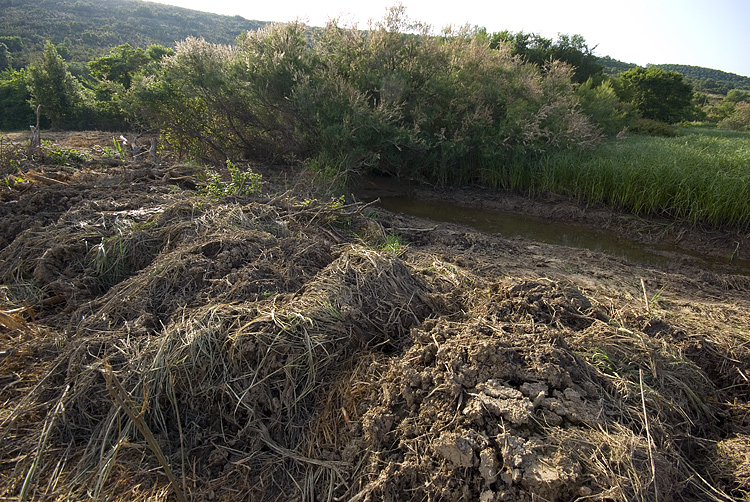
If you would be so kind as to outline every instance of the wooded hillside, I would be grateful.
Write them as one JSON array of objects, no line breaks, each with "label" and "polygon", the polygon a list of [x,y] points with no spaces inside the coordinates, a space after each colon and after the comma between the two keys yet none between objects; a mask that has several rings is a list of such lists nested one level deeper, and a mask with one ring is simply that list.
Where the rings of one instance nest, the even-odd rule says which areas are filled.
[{"label": "wooded hillside", "polygon": [[750,77],[743,76],[736,74],[708,68],[695,66],[674,64],[660,64],[656,67],[669,71],[675,71],[682,74],[689,81],[695,85],[698,90],[714,91],[725,95],[730,89],[746,89],[750,90]]},{"label": "wooded hillside", "polygon": [[230,44],[242,32],[262,27],[265,22],[248,20],[239,16],[225,16],[138,0],[34,0],[0,0],[0,43],[4,43],[8,48],[12,64],[16,68],[24,67],[30,62],[33,54],[42,52],[46,41],[67,48],[68,54],[62,54],[69,61],[86,62],[109,51],[113,47],[127,42],[134,47],[146,47],[154,43],[172,48],[176,42],[191,36],[204,38],[211,43]]}]

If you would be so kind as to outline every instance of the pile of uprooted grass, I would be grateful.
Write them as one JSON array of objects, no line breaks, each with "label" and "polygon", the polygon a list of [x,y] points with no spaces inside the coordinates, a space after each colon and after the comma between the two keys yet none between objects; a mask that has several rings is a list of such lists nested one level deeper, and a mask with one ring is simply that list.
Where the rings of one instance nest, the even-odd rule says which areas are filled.
[{"label": "pile of uprooted grass", "polygon": [[[401,255],[376,248],[380,225],[362,216],[363,206],[290,199],[218,201],[166,194],[144,199],[144,208],[100,208],[81,200],[53,223],[21,233],[0,253],[0,280],[5,295],[0,323],[0,439],[0,496],[31,500],[94,498],[112,500],[531,500],[534,495],[549,500],[732,500],[746,496],[750,488],[746,450],[749,438],[723,405],[731,391],[739,410],[748,408],[748,348],[739,344],[731,358],[708,346],[691,348],[719,364],[712,376],[679,346],[667,343],[668,322],[643,324],[643,312],[627,314],[624,307],[583,295],[575,285],[536,280],[510,280],[497,283],[413,249]],[[355,235],[372,235],[368,245]]]}]

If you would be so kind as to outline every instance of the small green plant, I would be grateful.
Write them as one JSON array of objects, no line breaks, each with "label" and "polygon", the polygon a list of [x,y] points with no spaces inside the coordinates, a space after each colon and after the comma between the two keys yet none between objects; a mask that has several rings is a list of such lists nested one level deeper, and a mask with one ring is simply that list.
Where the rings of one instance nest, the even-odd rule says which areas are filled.
[{"label": "small green plant", "polygon": [[106,238],[102,238],[101,242],[92,249],[92,264],[97,277],[102,286],[108,288],[116,284],[125,278],[129,274],[127,242],[121,230],[116,234]]},{"label": "small green plant", "polygon": [[616,367],[613,362],[605,351],[595,347],[589,352],[583,354],[588,357],[591,363],[602,371],[607,372],[611,372],[615,371]]},{"label": "small green plant", "polygon": [[207,184],[203,190],[205,194],[216,196],[243,195],[255,195],[260,193],[262,179],[261,175],[253,172],[249,169],[246,171],[242,171],[227,159],[226,164],[230,174],[231,181],[227,183],[223,181],[221,175],[217,172],[209,169],[206,173]]},{"label": "small green plant", "polygon": [[381,247],[381,249],[397,254],[401,252],[403,247],[399,236],[392,234],[387,234],[385,239],[385,243]]},{"label": "small green plant", "polygon": [[126,156],[125,152],[122,147],[121,143],[119,142],[113,136],[113,148],[105,147],[102,148],[102,154],[104,158],[116,158],[124,161]]},{"label": "small green plant", "polygon": [[13,187],[16,183],[20,183],[24,181],[23,178],[11,176],[9,176],[2,179],[2,184],[7,187],[9,188]]},{"label": "small green plant", "polygon": [[91,158],[89,154],[75,149],[62,147],[54,148],[44,142],[43,143],[45,147],[44,154],[48,161],[56,165],[67,166],[72,166],[89,161]]}]

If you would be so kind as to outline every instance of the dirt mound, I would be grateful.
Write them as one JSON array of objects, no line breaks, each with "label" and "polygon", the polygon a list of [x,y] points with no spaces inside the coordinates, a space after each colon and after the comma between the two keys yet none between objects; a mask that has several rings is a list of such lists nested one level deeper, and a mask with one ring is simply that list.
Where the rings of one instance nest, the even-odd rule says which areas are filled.
[{"label": "dirt mound", "polygon": [[[677,496],[690,475],[675,459],[682,457],[673,436],[690,433],[689,428],[673,426],[681,420],[648,422],[648,410],[663,419],[672,411],[695,423],[712,419],[700,410],[691,410],[684,393],[654,381],[653,376],[637,370],[637,382],[603,372],[579,351],[593,348],[586,339],[606,325],[594,317],[592,306],[580,293],[543,283],[526,281],[497,285],[462,322],[439,319],[426,322],[413,332],[413,343],[403,355],[383,363],[372,386],[374,400],[359,403],[363,427],[354,449],[368,453],[354,500],[420,500],[431,497],[446,500],[571,500],[581,497],[630,500],[638,498],[669,500]],[[682,382],[697,392],[711,392],[695,366]]]},{"label": "dirt mound", "polygon": [[[731,277],[714,272],[711,282],[690,270],[683,275],[634,265],[594,253],[484,235],[448,225],[439,227],[335,200],[294,199],[294,195],[211,199],[152,176],[136,177],[113,191],[111,173],[93,173],[5,196],[0,211],[19,225],[7,225],[0,257],[0,437],[0,496],[29,500],[101,498],[112,500],[621,500],[742,500],[748,493],[750,303],[739,287],[725,287]],[[21,224],[25,214],[36,223]]]}]

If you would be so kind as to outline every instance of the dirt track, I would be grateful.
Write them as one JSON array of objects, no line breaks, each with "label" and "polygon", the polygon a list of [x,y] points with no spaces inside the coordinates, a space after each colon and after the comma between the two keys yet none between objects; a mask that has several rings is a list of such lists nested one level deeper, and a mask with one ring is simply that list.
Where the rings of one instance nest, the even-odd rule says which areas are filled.
[{"label": "dirt track", "polygon": [[[87,493],[116,500],[432,500],[748,500],[750,487],[750,277],[705,270],[687,261],[666,269],[635,264],[593,252],[499,237],[313,196],[303,176],[267,172],[263,197],[209,199],[191,188],[200,183],[188,168],[173,164],[75,170],[39,165],[35,175],[0,194],[0,358],[0,497],[26,496],[28,500],[79,499]],[[399,235],[401,249],[384,249],[387,235]],[[292,185],[297,191],[277,196]]]}]

